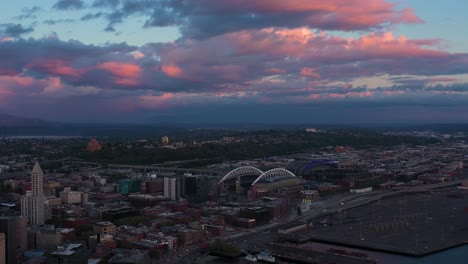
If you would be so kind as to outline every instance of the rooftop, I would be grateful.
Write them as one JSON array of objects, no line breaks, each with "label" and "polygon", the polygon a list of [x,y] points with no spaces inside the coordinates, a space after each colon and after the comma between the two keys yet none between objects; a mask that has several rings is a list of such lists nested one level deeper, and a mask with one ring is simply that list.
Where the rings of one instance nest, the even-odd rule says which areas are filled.
[{"label": "rooftop", "polygon": [[109,263],[136,263],[146,256],[146,252],[138,251],[131,251],[130,250],[123,252],[119,253],[110,259],[109,258]]},{"label": "rooftop", "polygon": [[79,248],[83,245],[80,244],[69,244],[67,245],[58,247],[58,249],[50,254],[55,255],[64,255],[69,256],[74,254],[77,250]]}]

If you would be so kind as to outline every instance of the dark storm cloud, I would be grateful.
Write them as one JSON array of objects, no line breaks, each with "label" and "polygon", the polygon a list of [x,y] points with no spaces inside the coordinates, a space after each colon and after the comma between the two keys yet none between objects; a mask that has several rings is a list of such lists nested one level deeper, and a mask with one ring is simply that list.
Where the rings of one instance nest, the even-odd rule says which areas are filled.
[{"label": "dark storm cloud", "polygon": [[[391,24],[408,23],[422,23],[423,21],[415,15],[411,9],[400,9],[395,5],[382,0],[375,0],[371,3],[367,0],[356,0],[352,2],[345,0],[293,0],[289,1],[279,0],[264,1],[260,0],[233,0],[229,1],[207,0],[188,1],[184,0],[98,0],[93,3],[94,8],[110,9],[107,15],[110,29],[130,16],[137,15],[146,18],[144,27],[161,26],[179,26],[184,37],[195,38],[203,38],[235,31],[271,27],[286,27],[290,28],[306,26],[326,30],[339,30],[350,31],[359,30],[382,29]],[[344,8],[335,8],[340,5]]]},{"label": "dark storm cloud", "polygon": [[[130,17],[139,19],[144,27],[177,25],[182,32],[182,38],[169,43],[149,43],[140,47],[130,46],[125,43],[110,45],[90,45],[77,41],[64,41],[53,35],[41,39],[0,37],[0,109],[4,106],[20,108],[37,97],[36,104],[46,115],[59,105],[64,111],[56,114],[65,117],[83,107],[101,113],[100,120],[107,117],[122,118],[123,114],[148,118],[150,113],[162,112],[179,116],[188,111],[187,119],[204,120],[216,113],[225,118],[256,120],[303,120],[309,118],[345,120],[363,120],[375,114],[372,109],[389,118],[393,110],[405,109],[414,114],[425,107],[436,106],[443,109],[450,100],[461,109],[468,100],[466,83],[454,84],[466,80],[466,76],[450,78],[442,75],[468,74],[468,54],[453,54],[437,48],[441,40],[435,39],[413,40],[387,32],[392,24],[422,22],[411,11],[382,0],[328,0],[228,0],[97,0],[85,6],[83,1],[59,1],[64,9],[83,9],[81,20],[103,19],[107,22],[106,31],[117,32],[120,24]],[[381,83],[391,83],[381,87],[358,85],[363,77],[374,78]],[[359,31],[358,37],[341,37],[322,30]],[[68,20],[45,20],[49,24],[73,22]],[[55,98],[56,104],[50,105],[51,98]]]},{"label": "dark storm cloud", "polygon": [[9,37],[18,37],[25,34],[32,33],[34,30],[34,28],[30,27],[25,27],[21,24],[17,24],[10,23],[6,24],[0,24],[0,36],[3,35]]},{"label": "dark storm cloud", "polygon": [[[73,64],[78,68],[96,64],[96,60],[101,59],[112,59],[113,54],[126,53],[136,50],[136,47],[129,46],[125,43],[102,46],[87,45],[77,41],[63,41],[54,38],[34,39],[20,39],[16,41],[12,41],[0,42],[0,68],[7,72],[21,72],[29,67],[33,67],[37,74],[51,74],[54,72],[48,72],[46,67],[40,67],[41,63],[49,61],[54,62],[57,67]],[[57,62],[63,62],[62,65]]]},{"label": "dark storm cloud", "polygon": [[85,5],[83,1],[81,0],[58,0],[53,6],[53,8],[60,10],[66,10],[81,9],[85,7]]}]

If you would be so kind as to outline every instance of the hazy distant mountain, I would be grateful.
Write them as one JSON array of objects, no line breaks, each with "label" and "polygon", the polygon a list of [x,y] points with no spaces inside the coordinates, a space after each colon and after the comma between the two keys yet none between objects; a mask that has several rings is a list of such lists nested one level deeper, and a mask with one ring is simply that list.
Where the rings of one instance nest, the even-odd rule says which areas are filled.
[{"label": "hazy distant mountain", "polygon": [[53,125],[53,123],[44,121],[44,120],[39,119],[35,118],[25,118],[8,115],[2,114],[0,114],[0,127],[36,127]]}]

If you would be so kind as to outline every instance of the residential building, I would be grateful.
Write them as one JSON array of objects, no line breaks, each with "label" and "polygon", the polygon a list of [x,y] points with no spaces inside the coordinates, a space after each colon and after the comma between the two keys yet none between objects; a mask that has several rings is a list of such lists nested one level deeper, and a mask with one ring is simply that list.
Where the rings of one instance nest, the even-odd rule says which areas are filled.
[{"label": "residential building", "polygon": [[36,245],[37,249],[46,250],[53,250],[57,249],[58,246],[62,245],[63,241],[62,234],[56,229],[52,227],[53,228],[42,228],[37,232],[36,237]]},{"label": "residential building", "polygon": [[108,222],[102,221],[104,222],[99,222],[94,224],[93,227],[93,231],[99,233],[99,234],[110,235],[115,236],[116,226],[110,222]]},{"label": "residential building", "polygon": [[71,191],[70,188],[66,188],[64,191],[60,192],[60,196],[62,203],[67,204],[80,204],[82,201],[82,197],[83,193],[81,192],[75,191]]}]

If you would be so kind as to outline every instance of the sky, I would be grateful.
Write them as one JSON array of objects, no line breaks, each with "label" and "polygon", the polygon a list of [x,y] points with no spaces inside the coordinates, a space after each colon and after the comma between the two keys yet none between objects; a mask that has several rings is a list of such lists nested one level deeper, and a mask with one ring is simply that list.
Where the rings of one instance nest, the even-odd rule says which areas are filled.
[{"label": "sky", "polygon": [[448,0],[224,0],[17,0],[0,7],[0,113],[60,122],[83,123],[365,123],[451,123],[468,122],[468,37],[466,33],[468,1]]}]

